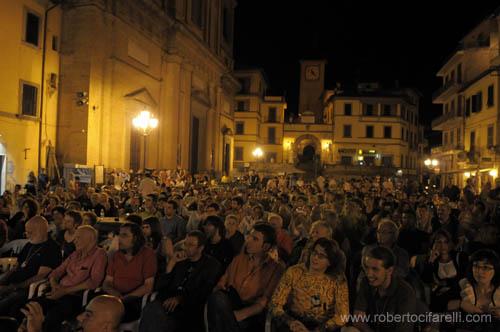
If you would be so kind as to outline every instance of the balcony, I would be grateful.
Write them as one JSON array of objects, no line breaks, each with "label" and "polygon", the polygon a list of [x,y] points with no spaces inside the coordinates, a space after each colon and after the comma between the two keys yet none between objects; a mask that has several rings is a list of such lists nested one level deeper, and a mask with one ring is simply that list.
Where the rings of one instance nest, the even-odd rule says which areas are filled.
[{"label": "balcony", "polygon": [[458,116],[456,111],[451,111],[449,112],[444,114],[433,120],[431,123],[432,130],[443,130],[443,124],[451,120],[460,119],[461,119],[461,116]]},{"label": "balcony", "polygon": [[433,102],[436,103],[445,103],[449,97],[458,92],[461,85],[461,83],[459,83],[454,80],[451,80],[446,83],[433,94]]},{"label": "balcony", "polygon": [[445,144],[447,145],[436,146],[438,147],[431,148],[431,155],[442,155],[447,154],[460,153],[464,151],[464,146],[460,144]]}]

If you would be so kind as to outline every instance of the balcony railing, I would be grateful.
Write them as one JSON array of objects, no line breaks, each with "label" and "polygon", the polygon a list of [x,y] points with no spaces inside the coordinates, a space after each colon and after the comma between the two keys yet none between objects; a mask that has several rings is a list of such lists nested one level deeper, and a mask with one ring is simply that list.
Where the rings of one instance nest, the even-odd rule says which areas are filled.
[{"label": "balcony railing", "polygon": [[433,94],[433,100],[435,100],[453,87],[457,87],[460,85],[454,80],[450,80],[447,82],[435,92]]},{"label": "balcony railing", "polygon": [[455,111],[451,111],[449,112],[444,114],[437,118],[433,120],[431,124],[432,128],[434,128],[453,118],[454,118],[457,116]]}]

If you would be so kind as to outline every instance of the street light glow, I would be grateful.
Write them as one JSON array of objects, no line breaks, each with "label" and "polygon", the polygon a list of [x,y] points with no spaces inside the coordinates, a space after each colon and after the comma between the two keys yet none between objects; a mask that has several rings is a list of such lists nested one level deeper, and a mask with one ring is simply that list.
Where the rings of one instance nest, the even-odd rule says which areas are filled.
[{"label": "street light glow", "polygon": [[431,160],[430,159],[426,159],[424,162],[425,167],[426,166],[430,166],[431,164]]},{"label": "street light glow", "polygon": [[439,161],[436,159],[432,159],[431,161],[431,165],[434,167],[438,166],[439,165]]},{"label": "street light glow", "polygon": [[497,169],[493,169],[489,171],[489,175],[495,178],[498,176],[498,171]]},{"label": "street light glow", "polygon": [[254,157],[259,158],[263,156],[263,152],[261,148],[257,147],[259,148],[254,149],[252,153]]},{"label": "street light glow", "polygon": [[158,125],[158,119],[152,117],[151,113],[148,111],[141,111],[139,115],[134,118],[133,117],[132,123],[134,127],[134,128],[142,130],[144,135],[147,135],[151,129],[155,129]]}]

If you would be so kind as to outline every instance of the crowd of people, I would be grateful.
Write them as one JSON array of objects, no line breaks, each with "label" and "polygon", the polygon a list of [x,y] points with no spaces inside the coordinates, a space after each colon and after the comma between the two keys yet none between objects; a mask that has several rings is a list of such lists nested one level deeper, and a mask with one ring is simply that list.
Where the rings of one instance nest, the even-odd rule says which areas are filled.
[{"label": "crowd of people", "polygon": [[449,184],[441,191],[404,178],[372,178],[340,179],[319,177],[311,181],[282,176],[264,178],[253,172],[243,178],[218,182],[202,175],[193,176],[183,170],[147,172],[143,175],[113,174],[106,185],[95,186],[73,181],[65,187],[30,177],[27,184],[3,193],[0,199],[0,253],[2,257],[17,257],[17,264],[0,272],[0,311],[2,331],[56,332],[78,327],[86,331],[104,331],[137,330],[143,332],[166,331],[363,331],[500,331],[500,267],[498,230],[500,225],[500,181],[486,185],[478,193],[471,178],[463,190]]}]

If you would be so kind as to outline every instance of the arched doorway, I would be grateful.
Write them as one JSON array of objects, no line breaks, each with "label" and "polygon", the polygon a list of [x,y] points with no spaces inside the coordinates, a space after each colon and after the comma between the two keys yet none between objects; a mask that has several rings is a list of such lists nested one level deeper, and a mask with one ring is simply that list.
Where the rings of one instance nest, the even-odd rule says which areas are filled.
[{"label": "arched doorway", "polygon": [[315,158],[316,150],[315,152],[315,147],[312,145],[308,145],[304,147],[302,154],[301,162],[312,162]]}]

